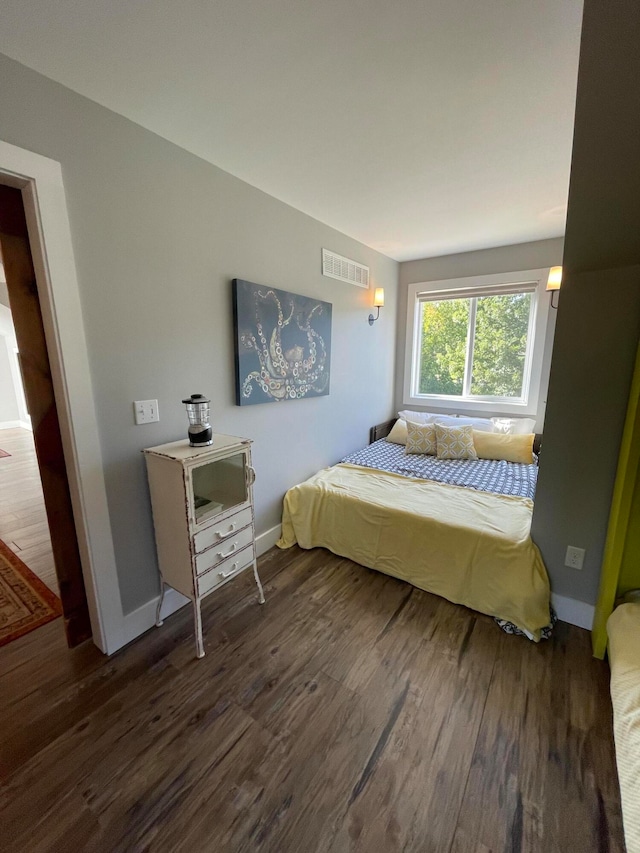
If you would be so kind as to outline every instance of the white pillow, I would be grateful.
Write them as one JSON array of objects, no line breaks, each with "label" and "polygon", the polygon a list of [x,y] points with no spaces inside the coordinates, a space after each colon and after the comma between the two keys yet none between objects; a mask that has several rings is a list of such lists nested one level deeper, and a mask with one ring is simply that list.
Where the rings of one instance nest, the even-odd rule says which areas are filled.
[{"label": "white pillow", "polygon": [[470,417],[458,415],[448,415],[436,413],[422,412],[416,412],[408,410],[398,412],[398,417],[406,421],[424,424],[435,423],[447,426],[462,426],[469,425],[478,431],[495,432],[496,430],[492,419]]},{"label": "white pillow", "polygon": [[492,418],[491,420],[494,426],[494,431],[505,434],[518,435],[535,433],[535,419],[529,418]]},{"label": "white pillow", "polygon": [[[495,427],[491,419],[467,417],[468,416],[456,416],[451,424],[447,421],[446,425],[458,426],[469,425],[476,431],[495,432]],[[436,422],[441,423],[441,420]]]},{"label": "white pillow", "polygon": [[433,413],[423,412],[416,412],[408,410],[398,412],[398,417],[403,420],[422,424],[435,423],[435,418],[440,417],[440,416]]}]

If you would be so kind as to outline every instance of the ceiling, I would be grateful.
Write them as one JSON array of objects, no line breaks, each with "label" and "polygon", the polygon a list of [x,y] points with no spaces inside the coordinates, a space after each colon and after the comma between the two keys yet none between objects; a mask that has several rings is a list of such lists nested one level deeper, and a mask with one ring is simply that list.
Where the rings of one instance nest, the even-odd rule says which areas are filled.
[{"label": "ceiling", "polygon": [[134,121],[285,202],[399,261],[558,236],[564,233],[578,61],[582,0],[245,0],[154,0],[150,3],[127,0],[0,0],[0,51]]}]

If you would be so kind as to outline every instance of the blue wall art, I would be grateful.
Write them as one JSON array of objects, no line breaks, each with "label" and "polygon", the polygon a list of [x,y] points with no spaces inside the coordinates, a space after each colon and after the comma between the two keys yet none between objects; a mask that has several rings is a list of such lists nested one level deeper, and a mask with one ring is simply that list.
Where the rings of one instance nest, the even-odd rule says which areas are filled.
[{"label": "blue wall art", "polygon": [[236,403],[241,406],[329,395],[332,305],[323,301],[238,279],[233,279],[233,298],[236,368]]}]

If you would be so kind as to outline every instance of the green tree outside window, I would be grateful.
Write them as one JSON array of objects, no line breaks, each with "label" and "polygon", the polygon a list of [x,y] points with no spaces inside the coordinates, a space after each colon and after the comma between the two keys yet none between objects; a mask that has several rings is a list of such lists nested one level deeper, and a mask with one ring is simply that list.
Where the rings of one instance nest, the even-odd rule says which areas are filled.
[{"label": "green tree outside window", "polygon": [[[516,293],[469,298],[458,298],[421,302],[421,336],[419,382],[419,394],[464,395],[465,387],[469,388],[472,396],[522,398],[530,314],[532,303],[532,293]],[[473,341],[472,358],[466,359],[471,330]],[[473,316],[472,303],[475,310],[475,321],[472,331],[469,320]]]}]

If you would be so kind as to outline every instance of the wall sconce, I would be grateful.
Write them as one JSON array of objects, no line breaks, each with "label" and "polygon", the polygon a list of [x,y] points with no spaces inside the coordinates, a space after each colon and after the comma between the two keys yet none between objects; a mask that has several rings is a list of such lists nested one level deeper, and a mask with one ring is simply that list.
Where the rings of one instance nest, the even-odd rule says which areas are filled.
[{"label": "wall sconce", "polygon": [[379,317],[380,308],[384,306],[384,288],[376,288],[374,294],[374,299],[373,306],[377,308],[377,313],[375,317],[371,313],[368,318],[369,325],[373,325],[373,324]]},{"label": "wall sconce", "polygon": [[562,280],[562,266],[555,266],[550,268],[546,289],[546,291],[551,291],[551,308],[557,309],[558,305],[553,302],[554,291],[559,291]]}]

